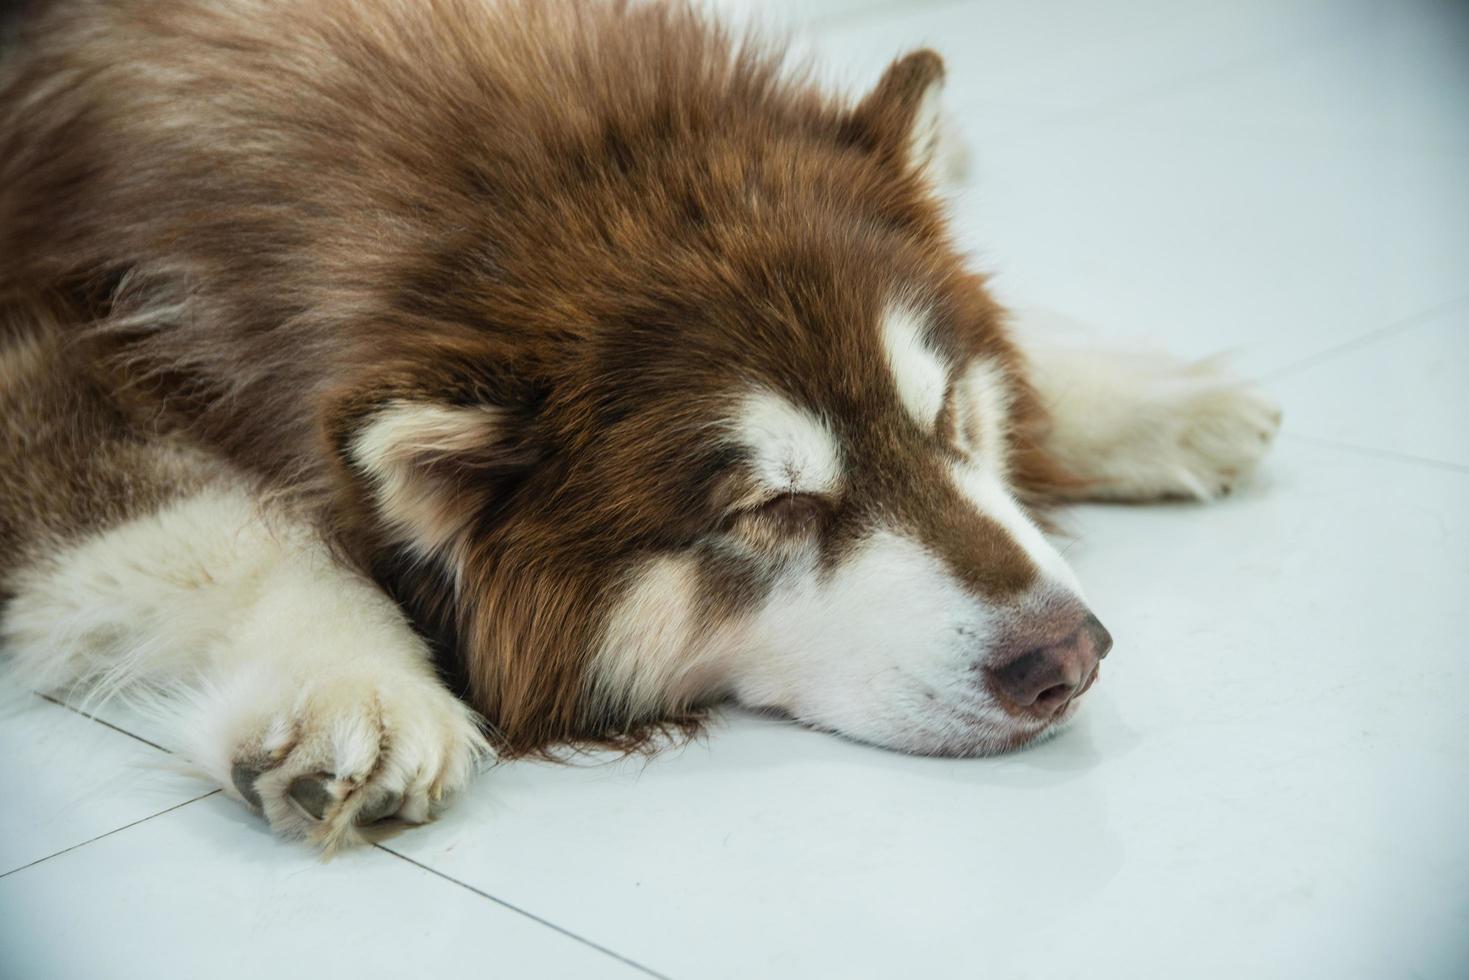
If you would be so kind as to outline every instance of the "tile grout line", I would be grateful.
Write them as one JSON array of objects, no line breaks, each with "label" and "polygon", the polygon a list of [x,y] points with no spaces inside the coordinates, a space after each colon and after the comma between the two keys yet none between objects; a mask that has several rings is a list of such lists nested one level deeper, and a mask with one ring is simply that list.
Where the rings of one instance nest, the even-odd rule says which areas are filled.
[{"label": "tile grout line", "polygon": [[96,723],[151,747],[168,755],[175,755],[172,751],[147,739],[126,730],[112,723],[77,708],[48,694],[35,692],[38,697]]},{"label": "tile grout line", "polygon": [[1322,437],[1282,430],[1282,436],[1308,443],[1331,450],[1391,460],[1397,462],[1434,468],[1452,472],[1469,474],[1469,465],[1460,464],[1428,457],[1365,446],[1360,446]]},{"label": "tile grout line", "polygon": [[610,949],[522,908],[379,843],[373,843],[374,848],[410,864],[428,873],[465,889],[504,908],[552,930],[660,980],[671,980],[667,976]]},{"label": "tile grout line", "polygon": [[1338,356],[1373,344],[1401,332],[1409,330],[1443,314],[1469,303],[1469,294],[1463,294],[1364,333],[1321,351],[1305,356],[1285,365],[1267,372],[1253,379],[1258,382],[1274,381],[1286,376],[1330,361]]},{"label": "tile grout line", "polygon": [[[667,976],[567,929],[380,844],[373,844],[375,848],[433,875],[472,892],[526,918],[660,980],[671,980]],[[0,878],[22,871],[58,856],[220,792],[219,787],[205,793],[130,823],[40,858],[0,874]],[[168,749],[45,693],[33,692],[39,698],[169,755],[175,754]]]},{"label": "tile grout line", "polygon": [[[571,931],[380,844],[373,844],[375,848],[433,875],[470,891],[524,917],[660,980],[670,980],[667,976]],[[83,841],[0,874],[0,878],[19,872],[70,851],[142,823],[222,791],[216,788],[205,793],[90,839]],[[169,755],[175,754],[168,749],[45,693],[34,692],[39,698]]]},{"label": "tile grout line", "polygon": [[27,869],[94,842],[121,832],[158,817],[221,792],[218,787],[200,795],[173,805],[167,808],[73,845],[67,847],[0,874],[0,879]]}]

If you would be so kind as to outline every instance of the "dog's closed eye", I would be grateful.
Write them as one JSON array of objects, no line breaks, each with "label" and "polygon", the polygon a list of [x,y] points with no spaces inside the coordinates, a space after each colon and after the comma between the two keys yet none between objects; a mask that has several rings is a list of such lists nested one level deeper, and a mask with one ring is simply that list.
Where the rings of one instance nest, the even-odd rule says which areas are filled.
[{"label": "dog's closed eye", "polygon": [[806,493],[782,493],[733,511],[727,517],[728,530],[743,532],[762,537],[782,538],[805,537],[818,533],[830,511],[829,503],[819,495]]}]

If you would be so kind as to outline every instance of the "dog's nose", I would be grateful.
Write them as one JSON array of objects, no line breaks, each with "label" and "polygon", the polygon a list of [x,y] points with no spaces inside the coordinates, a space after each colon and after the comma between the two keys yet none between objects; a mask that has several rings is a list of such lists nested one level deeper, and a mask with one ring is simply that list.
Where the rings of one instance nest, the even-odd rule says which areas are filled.
[{"label": "dog's nose", "polygon": [[1080,626],[1060,640],[1032,648],[1000,666],[987,670],[992,687],[1003,699],[1019,710],[1042,720],[1050,718],[1073,699],[1087,690],[1097,677],[1100,660],[1106,656],[1112,645],[1111,635],[1094,616],[1088,613]]}]

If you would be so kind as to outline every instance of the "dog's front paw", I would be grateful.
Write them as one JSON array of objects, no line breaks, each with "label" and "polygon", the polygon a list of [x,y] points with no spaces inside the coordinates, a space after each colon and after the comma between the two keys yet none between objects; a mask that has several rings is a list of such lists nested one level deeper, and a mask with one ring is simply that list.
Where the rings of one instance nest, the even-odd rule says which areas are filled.
[{"label": "dog's front paw", "polygon": [[1189,497],[1206,500],[1229,492],[1239,480],[1251,472],[1267,451],[1280,427],[1282,412],[1276,403],[1260,390],[1230,377],[1216,362],[1206,361],[1190,366],[1164,384],[1165,404],[1160,410],[1162,437],[1158,450],[1159,468],[1153,478],[1153,492],[1159,496]]},{"label": "dog's front paw", "polygon": [[265,815],[277,833],[309,839],[327,850],[366,839],[365,827],[392,819],[412,823],[426,822],[442,801],[465,784],[488,747],[472,712],[430,676],[366,663],[357,673],[280,680],[257,675],[240,677],[230,690],[218,692],[233,702],[228,709],[228,789]]},{"label": "dog's front paw", "polygon": [[1143,501],[1173,498],[1211,499],[1228,492],[1252,470],[1268,449],[1281,423],[1281,410],[1264,392],[1230,375],[1218,358],[1188,363],[1160,354],[1115,353],[1071,358],[1060,385],[1053,384],[1050,405],[1057,425],[1053,446],[1065,464],[1084,479],[1081,495],[1091,499]]}]

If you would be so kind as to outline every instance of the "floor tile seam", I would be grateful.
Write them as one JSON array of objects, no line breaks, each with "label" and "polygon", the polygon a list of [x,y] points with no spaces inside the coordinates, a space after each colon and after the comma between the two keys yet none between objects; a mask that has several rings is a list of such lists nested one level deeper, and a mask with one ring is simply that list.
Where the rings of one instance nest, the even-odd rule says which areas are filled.
[{"label": "floor tile seam", "polygon": [[1368,329],[1350,338],[1299,358],[1261,374],[1255,380],[1262,382],[1271,382],[1287,378],[1330,362],[1341,356],[1366,348],[1426,324],[1461,307],[1469,306],[1469,292],[1435,304],[1381,326]]},{"label": "floor tile seam", "polygon": [[1404,464],[1461,474],[1469,474],[1469,465],[1446,460],[1355,444],[1295,431],[1282,431],[1282,437],[1311,444],[1325,449]]},{"label": "floor tile seam", "polygon": [[549,919],[528,910],[381,843],[374,843],[374,848],[436,877],[466,890],[503,908],[586,946],[659,980],[670,980],[667,976],[627,956],[607,947]]},{"label": "floor tile seam", "polygon": [[88,712],[46,693],[36,692],[37,696],[43,700],[67,710],[79,716],[171,756],[175,753],[161,745]]},{"label": "floor tile seam", "polygon": [[16,874],[93,843],[130,829],[164,815],[222,792],[218,787],[203,793],[88,839],[61,849],[4,872],[0,874],[0,879]]}]

